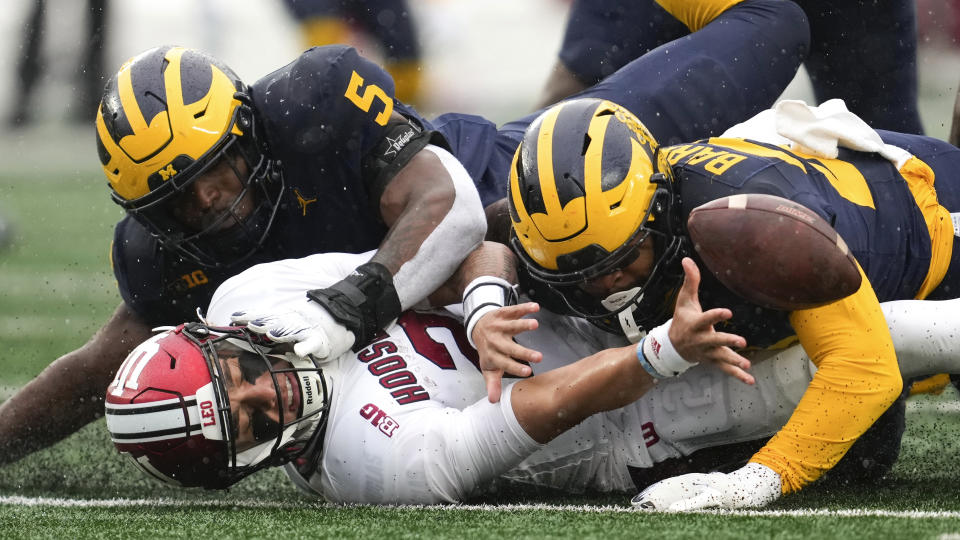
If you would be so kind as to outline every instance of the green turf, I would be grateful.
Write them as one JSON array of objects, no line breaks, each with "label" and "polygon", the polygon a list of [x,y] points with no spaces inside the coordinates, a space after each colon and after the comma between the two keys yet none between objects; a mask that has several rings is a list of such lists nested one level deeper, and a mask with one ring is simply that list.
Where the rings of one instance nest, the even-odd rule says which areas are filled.
[{"label": "green turf", "polygon": [[120,301],[109,263],[109,251],[113,225],[121,214],[120,208],[110,202],[100,171],[87,167],[81,172],[67,170],[50,172],[23,171],[14,176],[0,176],[0,210],[14,222],[15,232],[12,245],[0,252],[0,350],[4,351],[2,384],[19,387],[54,358],[84,343],[105,320]]},{"label": "green turf", "polygon": [[[0,469],[0,497],[20,496],[91,500],[112,498],[166,500],[172,503],[119,508],[65,508],[49,505],[0,504],[0,538],[152,538],[185,537],[247,538],[639,538],[643,537],[696,538],[930,538],[960,534],[960,519],[953,517],[890,517],[694,515],[676,516],[619,512],[585,512],[552,510],[494,511],[435,509],[342,508],[323,505],[294,491],[280,470],[262,472],[224,493],[176,490],[151,481],[114,453],[101,419],[58,445]],[[99,327],[119,301],[107,256],[112,226],[121,213],[107,198],[101,175],[87,160],[80,169],[60,164],[58,169],[0,170],[0,211],[14,218],[17,234],[13,247],[0,251],[0,349],[3,353],[0,386],[20,386],[57,356],[80,345]],[[957,459],[960,441],[960,412],[926,412],[910,414],[901,460],[887,480],[869,488],[822,484],[776,502],[771,509],[860,509],[945,511],[960,512],[960,468]],[[486,504],[545,502],[550,504],[611,505],[624,510],[627,496],[591,494],[575,496],[503,485],[497,493],[477,500]]]}]

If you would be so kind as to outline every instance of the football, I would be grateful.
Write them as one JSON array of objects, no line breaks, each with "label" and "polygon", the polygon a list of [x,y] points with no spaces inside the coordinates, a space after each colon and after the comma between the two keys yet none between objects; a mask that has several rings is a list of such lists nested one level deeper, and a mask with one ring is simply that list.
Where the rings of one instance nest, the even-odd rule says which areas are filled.
[{"label": "football", "polygon": [[817,307],[845,297],[859,289],[862,280],[855,259],[841,237],[824,219],[803,205],[777,196],[762,194],[739,194],[710,201],[692,210],[687,220],[687,229],[695,250],[709,271],[726,287],[751,302],[767,308],[790,311]]}]

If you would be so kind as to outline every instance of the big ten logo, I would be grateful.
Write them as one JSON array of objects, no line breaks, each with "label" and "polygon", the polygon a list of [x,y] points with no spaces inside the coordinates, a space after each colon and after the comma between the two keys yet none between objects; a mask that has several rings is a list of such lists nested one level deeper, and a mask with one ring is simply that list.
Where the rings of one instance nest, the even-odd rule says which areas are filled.
[{"label": "big ten logo", "polygon": [[360,415],[365,419],[369,420],[371,424],[379,429],[383,433],[389,437],[393,437],[392,436],[399,426],[397,422],[378,407],[372,403],[368,403],[360,409]]},{"label": "big ten logo", "polygon": [[185,283],[187,288],[193,288],[202,285],[207,284],[209,281],[203,271],[199,269],[187,274],[183,274],[180,278]]},{"label": "big ten logo", "polygon": [[723,404],[722,387],[714,388],[715,379],[708,374],[696,378],[690,377],[683,379],[672,379],[665,388],[661,387],[661,394],[660,404],[666,413],[676,413],[683,410],[711,408]]},{"label": "big ten logo", "polygon": [[746,159],[747,156],[728,151],[701,145],[681,145],[669,148],[667,160],[671,165],[675,165],[686,157],[685,165],[700,165],[708,172],[720,176],[734,165]]},{"label": "big ten logo", "polygon": [[212,401],[206,400],[199,403],[200,414],[202,419],[202,426],[212,426],[216,425],[216,414]]}]

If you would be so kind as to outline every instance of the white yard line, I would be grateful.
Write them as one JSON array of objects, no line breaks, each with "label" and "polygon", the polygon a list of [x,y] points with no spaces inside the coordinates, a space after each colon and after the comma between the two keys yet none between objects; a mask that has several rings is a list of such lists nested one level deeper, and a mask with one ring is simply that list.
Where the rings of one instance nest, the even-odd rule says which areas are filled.
[{"label": "white yard line", "polygon": [[[184,500],[164,498],[148,499],[79,499],[13,496],[0,496],[0,505],[19,506],[43,506],[63,508],[96,508],[161,507],[188,508],[197,507],[250,508],[256,509],[267,508],[286,509],[309,508],[342,508],[354,506],[323,503],[285,503],[245,499],[234,501],[210,500]],[[886,517],[912,519],[960,519],[960,511],[899,511],[872,509],[829,510],[825,509],[798,509],[794,510],[741,510],[737,511],[709,510],[698,512],[703,514],[766,517],[809,517],[814,516],[837,517]],[[423,509],[435,510],[509,512],[538,511],[554,511],[592,513],[624,513],[636,511],[629,507],[585,505],[514,504],[502,505],[402,505],[388,507],[400,510]]]}]

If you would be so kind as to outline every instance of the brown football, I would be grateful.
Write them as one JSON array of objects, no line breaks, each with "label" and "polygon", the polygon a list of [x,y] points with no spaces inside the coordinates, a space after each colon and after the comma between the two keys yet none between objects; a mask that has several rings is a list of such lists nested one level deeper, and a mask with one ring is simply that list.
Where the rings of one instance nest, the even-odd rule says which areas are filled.
[{"label": "brown football", "polygon": [[739,194],[710,201],[692,210],[687,220],[687,226],[694,248],[707,268],[729,289],[755,304],[765,307],[789,311],[812,308],[844,298],[859,289],[862,280],[855,259],[841,237],[826,221],[805,206],[777,196],[761,194]]}]

